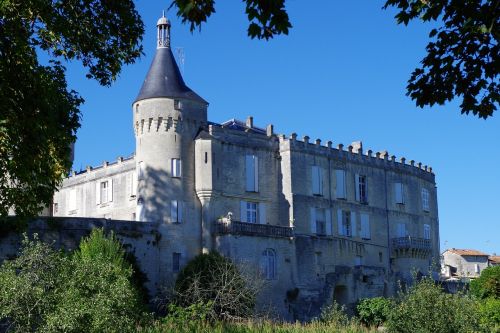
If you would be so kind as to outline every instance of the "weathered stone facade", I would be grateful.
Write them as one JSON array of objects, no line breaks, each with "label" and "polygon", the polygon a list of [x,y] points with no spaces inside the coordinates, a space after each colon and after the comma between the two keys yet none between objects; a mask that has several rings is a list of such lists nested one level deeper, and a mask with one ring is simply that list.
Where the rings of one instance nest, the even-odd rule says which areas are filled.
[{"label": "weathered stone facade", "polygon": [[[173,282],[179,269],[199,253],[215,250],[260,272],[266,283],[259,299],[259,307],[271,305],[280,317],[287,319],[306,319],[318,314],[320,307],[335,300],[349,305],[361,298],[393,294],[396,289],[398,279],[410,279],[412,269],[427,273],[431,262],[439,259],[439,226],[435,177],[430,168],[390,156],[385,152],[364,151],[360,141],[348,146],[311,142],[307,136],[300,141],[295,133],[289,136],[275,134],[272,124],[265,129],[254,126],[251,116],[245,122],[233,120],[220,124],[209,122],[207,116],[207,103],[184,84],[170,50],[169,41],[159,41],[157,54],[139,96],[132,105],[136,140],[135,156],[72,174],[54,197],[53,216],[103,218],[117,220],[130,220],[129,224],[146,224],[159,235],[153,248],[138,244],[148,240],[139,238],[136,247],[152,254],[136,254],[150,280],[149,287],[152,293]],[[170,25],[164,18],[157,23],[160,30],[169,32]]]}]

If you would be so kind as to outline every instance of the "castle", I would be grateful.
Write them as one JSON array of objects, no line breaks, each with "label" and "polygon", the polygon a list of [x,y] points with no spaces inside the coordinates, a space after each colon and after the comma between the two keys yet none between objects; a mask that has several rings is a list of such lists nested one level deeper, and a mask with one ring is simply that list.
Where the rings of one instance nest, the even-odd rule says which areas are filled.
[{"label": "castle", "polygon": [[70,174],[54,197],[51,215],[62,217],[110,219],[116,225],[137,225],[141,232],[155,234],[154,238],[135,241],[133,249],[141,267],[148,277],[148,288],[153,293],[174,281],[180,269],[197,254],[216,251],[257,271],[266,282],[258,300],[258,306],[271,305],[283,319],[307,319],[316,314],[322,306],[335,300],[342,304],[351,304],[362,298],[394,294],[398,282],[410,280],[412,269],[427,274],[432,260],[439,258],[439,226],[435,177],[431,168],[381,152],[364,151],[360,141],[346,147],[304,137],[300,141],[295,133],[288,136],[275,134],[272,124],[263,129],[255,125],[252,116],[243,121],[233,119],[221,124],[210,122],[207,115],[208,103],[185,84],[170,49],[170,22],[163,16],[157,23],[157,50],[140,92],[132,104],[136,149],[134,156]]}]

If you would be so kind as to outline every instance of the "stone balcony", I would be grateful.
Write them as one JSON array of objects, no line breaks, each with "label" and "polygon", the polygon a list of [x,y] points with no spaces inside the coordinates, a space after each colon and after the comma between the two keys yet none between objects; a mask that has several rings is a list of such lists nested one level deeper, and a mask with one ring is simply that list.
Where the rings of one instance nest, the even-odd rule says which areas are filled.
[{"label": "stone balcony", "polygon": [[294,236],[294,231],[292,227],[279,226],[275,225],[263,224],[259,224],[249,223],[231,220],[224,218],[216,222],[216,234],[221,235],[229,234],[236,235],[257,236],[262,237],[266,237],[289,238]]},{"label": "stone balcony", "polygon": [[421,258],[429,256],[431,254],[432,248],[431,240],[427,239],[408,236],[402,237],[392,238],[392,252],[394,256],[399,257],[421,257]]}]

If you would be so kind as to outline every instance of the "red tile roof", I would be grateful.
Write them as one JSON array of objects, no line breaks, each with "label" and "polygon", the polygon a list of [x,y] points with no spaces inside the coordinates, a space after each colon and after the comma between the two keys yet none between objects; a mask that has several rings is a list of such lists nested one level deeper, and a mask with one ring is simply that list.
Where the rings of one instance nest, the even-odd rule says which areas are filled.
[{"label": "red tile roof", "polygon": [[446,250],[449,251],[458,255],[463,256],[487,256],[489,255],[476,250],[470,249],[457,249],[454,248]]},{"label": "red tile roof", "polygon": [[500,256],[491,256],[490,255],[489,260],[497,264],[500,264]]}]

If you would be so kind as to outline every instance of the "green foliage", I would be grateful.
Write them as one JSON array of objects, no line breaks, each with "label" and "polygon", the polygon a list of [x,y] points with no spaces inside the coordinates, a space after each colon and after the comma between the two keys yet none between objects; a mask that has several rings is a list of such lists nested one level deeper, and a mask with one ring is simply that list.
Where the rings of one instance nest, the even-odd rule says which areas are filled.
[{"label": "green foliage", "polygon": [[[251,38],[265,39],[268,40],[276,35],[284,34],[287,35],[292,26],[289,20],[289,17],[285,8],[285,0],[275,0],[271,1],[261,0],[244,0],[247,17],[249,21],[248,34]],[[215,11],[215,0],[173,0],[169,9],[176,5],[177,9],[177,16],[181,18],[183,23],[189,22],[190,26],[190,30],[193,31],[197,28],[201,29],[201,24],[205,22]]]},{"label": "green foliage", "polygon": [[473,332],[478,330],[479,326],[477,310],[477,303],[472,299],[464,295],[455,295],[445,294],[440,287],[436,285],[430,278],[424,278],[413,286],[406,292],[401,294],[399,301],[393,308],[386,324],[390,332],[406,333],[421,332],[443,333],[464,332]]},{"label": "green foliage", "polygon": [[427,54],[421,62],[422,66],[413,71],[407,87],[407,94],[421,107],[428,105],[442,104],[456,97],[462,97],[461,112],[467,114],[471,112],[481,118],[491,117],[498,107],[500,96],[499,72],[500,50],[499,42],[500,38],[499,22],[500,18],[500,7],[497,1],[472,0],[468,1],[452,0],[435,0],[431,1],[413,0],[387,0],[384,8],[396,7],[399,11],[396,17],[397,21],[406,25],[413,19],[419,18],[425,21],[443,21],[437,28],[432,30],[429,35],[431,42],[426,46]]},{"label": "green foliage", "polygon": [[203,254],[199,255],[189,262],[179,274],[175,286],[175,303],[180,306],[185,307],[195,304],[212,304],[212,311],[211,315],[212,319],[219,318],[247,317],[252,314],[255,303],[255,296],[258,291],[251,288],[252,282],[245,278],[234,264],[228,259],[215,252],[208,254]]},{"label": "green foliage", "polygon": [[82,241],[79,249],[69,256],[55,251],[49,246],[36,238],[32,241],[24,240],[20,256],[15,260],[4,263],[0,269],[0,320],[7,320],[13,332],[133,332],[139,322],[151,319],[150,315],[144,312],[140,294],[134,285],[132,267],[124,258],[124,252],[119,242],[113,235],[106,237],[101,229],[95,229],[90,236]]},{"label": "green foliage", "polygon": [[500,299],[500,266],[492,266],[494,267],[489,267],[483,270],[479,278],[475,279],[470,282],[470,290],[473,295],[481,299],[492,297]]},{"label": "green foliage", "polygon": [[[114,1],[90,0],[40,0],[36,1],[4,0],[0,2],[0,99],[2,103],[0,110],[0,216],[6,216],[11,208],[17,216],[32,216],[51,203],[53,193],[70,167],[70,146],[75,140],[76,131],[80,125],[80,106],[84,101],[75,91],[68,89],[65,74],[65,68],[60,61],[79,60],[88,70],[87,77],[95,79],[102,85],[110,85],[119,73],[123,64],[133,63],[141,54],[142,48],[139,44],[143,31],[143,25],[132,0]],[[49,61],[43,65],[39,63],[38,53],[46,51]]]},{"label": "green foliage", "polygon": [[480,321],[481,325],[485,332],[500,333],[500,298],[493,298],[491,297],[480,301],[479,306],[479,311]]},{"label": "green foliage", "polygon": [[383,324],[388,318],[390,314],[393,305],[391,300],[383,297],[377,297],[375,298],[365,299],[361,300],[357,306],[358,315],[361,321],[365,324],[369,326],[379,326]]},{"label": "green foliage", "polygon": [[331,325],[335,327],[346,327],[350,324],[350,320],[348,316],[345,311],[345,307],[340,305],[334,301],[332,304],[322,308],[321,313],[319,319],[320,322],[325,323]]},{"label": "green foliage", "polygon": [[55,303],[63,281],[61,273],[62,267],[68,264],[67,258],[61,253],[53,250],[51,246],[40,241],[35,233],[33,240],[29,240],[25,234],[19,257],[11,261],[6,261],[0,268],[0,320],[8,320],[11,332],[26,332],[35,331],[43,325],[45,319],[54,309]]}]

